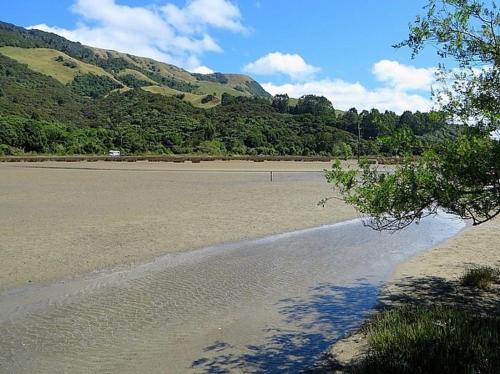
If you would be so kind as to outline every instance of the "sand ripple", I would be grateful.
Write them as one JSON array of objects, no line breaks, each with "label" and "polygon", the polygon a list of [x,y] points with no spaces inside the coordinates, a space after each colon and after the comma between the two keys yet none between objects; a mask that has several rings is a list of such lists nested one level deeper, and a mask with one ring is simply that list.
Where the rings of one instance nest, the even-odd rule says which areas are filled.
[{"label": "sand ripple", "polygon": [[192,252],[166,255],[151,263],[124,270],[55,283],[47,286],[33,286],[0,293],[0,372],[13,373],[105,373],[148,372],[154,373],[247,371],[270,372],[278,370],[297,370],[309,364],[335,338],[358,325],[375,302],[380,282],[386,279],[396,264],[414,253],[430,247],[459,231],[463,226],[462,222],[439,217],[429,219],[398,234],[382,234],[363,227],[359,221],[278,235],[262,239],[208,248]]}]

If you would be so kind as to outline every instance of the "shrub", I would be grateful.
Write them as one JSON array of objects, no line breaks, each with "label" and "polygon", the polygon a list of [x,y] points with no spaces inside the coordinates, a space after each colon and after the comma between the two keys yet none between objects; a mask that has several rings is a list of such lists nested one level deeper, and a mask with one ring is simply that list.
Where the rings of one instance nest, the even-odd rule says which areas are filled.
[{"label": "shrub", "polygon": [[459,310],[446,307],[417,307],[413,306],[391,310],[384,313],[367,325],[366,330],[371,351],[357,372],[363,373],[500,373],[500,318],[496,317],[473,316]]},{"label": "shrub", "polygon": [[201,100],[201,103],[204,104],[208,103],[214,100],[214,96],[212,95],[208,95],[204,96]]},{"label": "shrub", "polygon": [[19,155],[23,153],[22,150],[19,149],[5,144],[0,144],[0,156],[10,156]]},{"label": "shrub", "polygon": [[92,73],[85,74],[76,76],[70,85],[72,90],[79,95],[87,97],[96,98],[101,98],[107,95],[113,90],[118,88],[122,88],[123,86],[110,78],[106,76],[96,75]]},{"label": "shrub", "polygon": [[473,287],[481,289],[489,289],[492,283],[498,282],[500,278],[500,273],[499,269],[487,266],[480,266],[478,267],[470,268],[461,276],[460,281],[461,285],[469,287]]}]

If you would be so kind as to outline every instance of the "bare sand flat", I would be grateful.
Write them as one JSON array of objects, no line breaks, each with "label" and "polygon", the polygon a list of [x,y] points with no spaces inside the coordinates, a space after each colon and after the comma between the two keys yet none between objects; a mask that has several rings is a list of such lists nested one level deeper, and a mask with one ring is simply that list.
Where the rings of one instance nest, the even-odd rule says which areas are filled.
[{"label": "bare sand flat", "polygon": [[[498,313],[497,307],[500,297],[497,287],[489,291],[477,292],[473,290],[458,286],[459,278],[467,268],[478,266],[487,266],[500,267],[500,218],[476,227],[469,226],[456,236],[449,239],[431,250],[418,255],[399,265],[393,274],[392,278],[383,291],[380,299],[382,307],[391,307],[407,303],[421,303],[430,305],[441,304],[465,307],[475,312],[487,312]],[[331,355],[338,364],[347,368],[354,364],[361,358],[368,347],[366,337],[359,331],[334,345],[331,351]]]},{"label": "bare sand flat", "polygon": [[466,268],[477,265],[500,266],[500,220],[497,219],[475,227],[468,227],[455,237],[451,238],[434,249],[417,256],[399,266],[393,275],[392,286],[400,280],[410,277],[416,277],[437,276],[452,280],[457,278],[463,273]]},{"label": "bare sand flat", "polygon": [[[355,210],[334,199],[324,208],[316,206],[320,199],[332,193],[321,172],[331,163],[214,161],[197,164],[188,163],[56,162],[32,163],[0,163],[0,289],[7,289],[33,282],[44,282],[78,274],[141,262],[169,252],[184,251],[218,243],[259,237],[271,234],[343,221],[356,216]],[[274,181],[270,182],[271,169]]]}]

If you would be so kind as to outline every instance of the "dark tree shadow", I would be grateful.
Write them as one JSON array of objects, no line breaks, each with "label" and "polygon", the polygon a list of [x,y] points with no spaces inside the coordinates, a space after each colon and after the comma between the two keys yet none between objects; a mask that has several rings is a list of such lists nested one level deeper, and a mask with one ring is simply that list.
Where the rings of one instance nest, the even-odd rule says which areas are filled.
[{"label": "dark tree shadow", "polygon": [[[432,276],[430,277],[407,277],[386,287],[381,293],[375,311],[380,312],[400,306],[416,305],[449,307],[466,311],[469,315],[490,316],[500,316],[500,284],[495,284],[488,290],[482,290],[472,287],[461,286],[458,280],[452,280]],[[335,371],[345,373],[355,372],[362,365],[363,355],[349,362],[339,362],[335,356],[328,354],[321,361],[316,363],[317,368],[306,372],[311,373],[331,373]]]},{"label": "dark tree shadow", "polygon": [[500,294],[499,286],[495,285],[489,290],[481,290],[476,288],[461,286],[458,281],[453,281],[438,277],[407,277],[390,286],[381,294],[378,309],[382,310],[396,306],[412,304],[419,305],[438,305],[452,307],[462,309],[474,314],[487,315],[500,315]]},{"label": "dark tree shadow", "polygon": [[358,328],[376,304],[378,299],[379,285],[361,283],[352,287],[323,284],[311,289],[310,298],[292,298],[281,300],[276,305],[288,329],[265,329],[266,337],[264,344],[246,346],[243,354],[226,342],[218,341],[204,349],[204,356],[192,362],[192,367],[200,372],[211,373],[229,373],[235,370],[247,372],[272,373],[281,372],[295,373],[311,367],[335,340]]}]

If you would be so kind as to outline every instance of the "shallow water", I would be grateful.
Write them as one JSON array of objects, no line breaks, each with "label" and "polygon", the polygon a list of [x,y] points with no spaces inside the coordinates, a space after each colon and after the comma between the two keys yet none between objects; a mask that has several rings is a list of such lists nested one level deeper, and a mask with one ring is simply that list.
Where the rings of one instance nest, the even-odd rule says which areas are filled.
[{"label": "shallow water", "polygon": [[209,373],[298,371],[309,366],[336,339],[358,326],[376,302],[379,289],[397,263],[455,234],[464,226],[464,222],[443,215],[427,219],[399,233],[380,233],[363,226],[360,220],[272,236],[261,239],[211,247],[190,252],[166,255],[153,262],[135,267],[42,286],[34,285],[0,294],[0,372],[11,373],[133,373],[138,372],[161,373],[205,372]]}]

